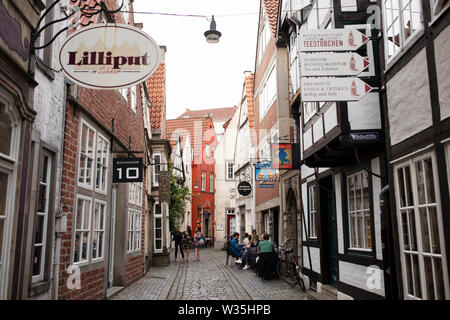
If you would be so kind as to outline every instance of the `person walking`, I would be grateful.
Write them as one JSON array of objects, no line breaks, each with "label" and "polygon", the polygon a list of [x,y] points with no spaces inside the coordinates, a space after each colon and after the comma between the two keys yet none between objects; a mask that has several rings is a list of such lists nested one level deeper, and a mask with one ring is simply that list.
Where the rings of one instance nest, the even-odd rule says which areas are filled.
[{"label": "person walking", "polygon": [[194,249],[196,260],[198,261],[200,260],[199,251],[200,244],[200,240],[202,237],[201,228],[199,227],[198,226],[197,231],[194,236]]},{"label": "person walking", "polygon": [[185,253],[184,260],[184,262],[189,262],[189,257],[190,249],[191,251],[193,246],[192,231],[190,226],[187,226],[182,242],[182,246]]},{"label": "person walking", "polygon": [[184,254],[182,245],[183,237],[183,233],[178,229],[173,236],[173,239],[175,243],[175,261],[177,261],[177,258],[178,250],[179,248],[182,258],[183,261],[184,259]]}]

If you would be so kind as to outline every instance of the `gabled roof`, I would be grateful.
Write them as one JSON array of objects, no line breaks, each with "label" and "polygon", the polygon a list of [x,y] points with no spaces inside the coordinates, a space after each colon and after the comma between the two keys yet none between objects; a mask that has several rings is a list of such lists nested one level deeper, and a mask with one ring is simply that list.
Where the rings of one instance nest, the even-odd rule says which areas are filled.
[{"label": "gabled roof", "polygon": [[278,12],[280,0],[263,0],[264,8],[271,27],[273,36],[276,38],[277,25],[278,17]]},{"label": "gabled roof", "polygon": [[176,119],[180,119],[189,117],[191,118],[198,117],[206,117],[208,116],[212,117],[213,121],[227,121],[232,118],[237,108],[235,105],[234,107],[224,108],[207,109],[199,110],[194,110],[186,109],[186,112],[185,112]]},{"label": "gabled roof", "polygon": [[247,102],[248,107],[248,111],[249,127],[251,128],[255,128],[255,118],[254,97],[254,79],[255,75],[251,73],[251,75],[245,77],[245,91]]},{"label": "gabled roof", "polygon": [[[172,146],[176,144],[176,140],[179,133],[181,138],[182,142],[186,140],[186,136],[189,135],[190,144],[195,156],[200,155],[202,151],[203,139],[209,140],[211,135],[215,135],[214,130],[214,125],[211,118],[203,117],[192,117],[194,118],[180,119],[174,119],[166,121],[166,136],[169,141],[171,141]],[[213,128],[208,135],[204,135],[206,131],[207,133],[210,126]]]},{"label": "gabled roof", "polygon": [[166,105],[166,71],[165,64],[163,61],[158,67],[156,71],[147,81],[148,94],[151,106],[150,119],[152,129],[163,129],[162,126],[165,117]]}]

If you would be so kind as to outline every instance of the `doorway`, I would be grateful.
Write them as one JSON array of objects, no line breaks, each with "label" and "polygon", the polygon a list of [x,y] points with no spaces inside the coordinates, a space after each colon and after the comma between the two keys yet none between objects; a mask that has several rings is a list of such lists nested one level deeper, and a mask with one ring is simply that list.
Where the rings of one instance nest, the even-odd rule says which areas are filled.
[{"label": "doorway", "polygon": [[279,207],[272,209],[273,215],[273,241],[278,247],[280,243],[279,240],[280,233],[279,230],[280,226],[279,219]]},{"label": "doorway", "polygon": [[319,181],[320,193],[320,208],[322,241],[321,246],[321,254],[322,264],[324,267],[322,271],[322,280],[324,284],[328,284],[334,287],[337,287],[338,278],[337,265],[337,257],[336,230],[333,183],[332,176],[329,176]]}]

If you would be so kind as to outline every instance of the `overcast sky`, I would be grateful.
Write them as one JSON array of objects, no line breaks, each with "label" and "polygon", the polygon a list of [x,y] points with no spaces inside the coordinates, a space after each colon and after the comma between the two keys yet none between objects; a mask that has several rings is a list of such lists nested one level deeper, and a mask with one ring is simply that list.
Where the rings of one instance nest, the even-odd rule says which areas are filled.
[{"label": "overcast sky", "polygon": [[244,77],[244,71],[254,71],[259,5],[259,0],[135,0],[135,11],[156,12],[202,15],[210,16],[214,13],[218,31],[223,32],[219,43],[215,44],[207,43],[203,33],[210,28],[210,22],[204,18],[194,17],[174,17],[170,16],[135,14],[135,22],[144,22],[144,29],[160,46],[164,44],[167,48],[166,60],[167,82],[167,119],[176,118],[188,108],[194,110],[210,108],[230,107],[238,104],[241,96]]}]

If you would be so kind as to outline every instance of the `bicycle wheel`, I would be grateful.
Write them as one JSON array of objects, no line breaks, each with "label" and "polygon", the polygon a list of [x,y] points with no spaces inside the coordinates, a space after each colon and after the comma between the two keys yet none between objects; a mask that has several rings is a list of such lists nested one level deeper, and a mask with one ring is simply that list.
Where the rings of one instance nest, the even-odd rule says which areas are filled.
[{"label": "bicycle wheel", "polygon": [[292,286],[296,284],[297,282],[295,275],[295,267],[294,267],[292,262],[285,261],[281,261],[278,265],[278,273],[281,278],[288,284]]}]

